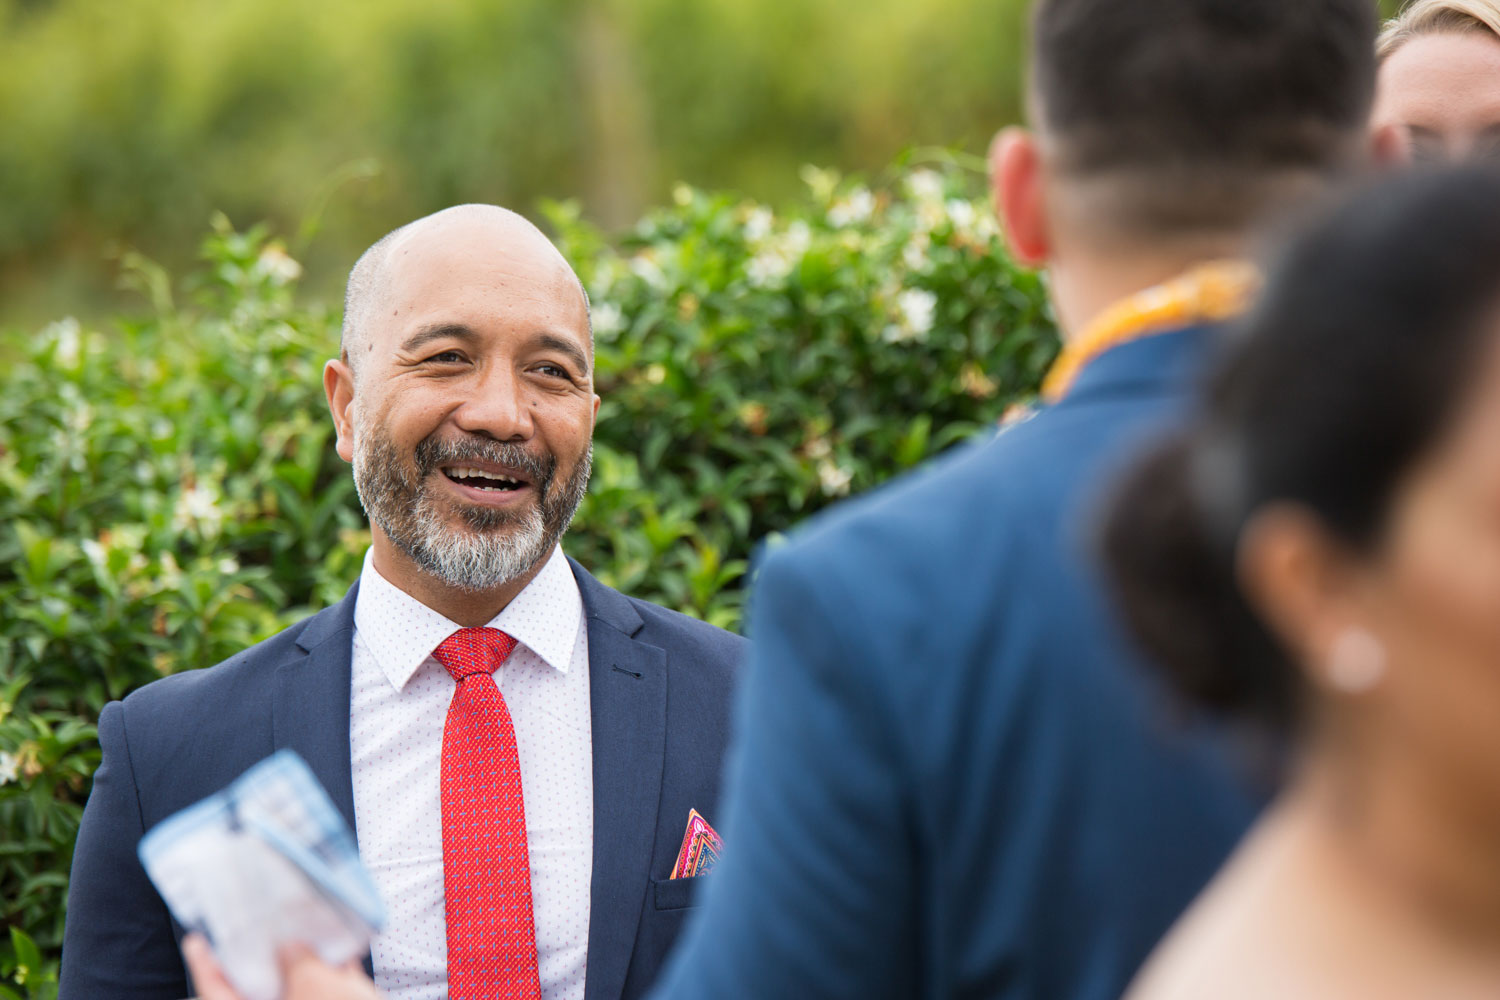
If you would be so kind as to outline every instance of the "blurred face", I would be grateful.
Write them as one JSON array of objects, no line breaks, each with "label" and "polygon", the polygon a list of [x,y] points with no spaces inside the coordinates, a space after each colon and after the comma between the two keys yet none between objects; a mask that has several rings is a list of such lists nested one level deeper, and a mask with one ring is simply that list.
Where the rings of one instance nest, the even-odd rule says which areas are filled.
[{"label": "blurred face", "polygon": [[1395,498],[1384,543],[1354,574],[1353,601],[1363,625],[1384,645],[1390,665],[1381,681],[1348,708],[1370,722],[1380,742],[1421,765],[1437,785],[1448,784],[1458,798],[1500,816],[1500,580],[1500,349],[1499,319],[1488,354],[1449,427],[1411,471]]},{"label": "blurred face", "polygon": [[1472,157],[1500,159],[1500,39],[1487,32],[1422,36],[1409,40],[1385,60],[1380,69],[1372,124],[1377,130],[1392,125],[1406,135],[1414,161],[1458,160]]},{"label": "blurred face", "polygon": [[347,434],[340,427],[340,451],[353,462],[358,492],[376,530],[377,558],[388,547],[397,577],[417,571],[463,591],[488,591],[516,580],[537,569],[562,536],[587,486],[593,420],[599,402],[592,389],[592,359],[586,306],[572,272],[541,235],[516,220],[459,217],[428,220],[392,248],[385,286],[369,321],[353,395]]}]

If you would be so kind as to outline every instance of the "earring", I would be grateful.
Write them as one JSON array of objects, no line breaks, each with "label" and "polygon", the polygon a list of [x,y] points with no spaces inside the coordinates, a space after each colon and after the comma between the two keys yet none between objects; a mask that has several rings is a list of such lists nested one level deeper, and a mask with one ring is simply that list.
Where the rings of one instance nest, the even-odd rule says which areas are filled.
[{"label": "earring", "polygon": [[1386,650],[1380,640],[1367,629],[1351,625],[1341,632],[1333,644],[1326,667],[1326,678],[1336,689],[1348,694],[1363,694],[1376,686],[1384,675],[1387,664]]}]

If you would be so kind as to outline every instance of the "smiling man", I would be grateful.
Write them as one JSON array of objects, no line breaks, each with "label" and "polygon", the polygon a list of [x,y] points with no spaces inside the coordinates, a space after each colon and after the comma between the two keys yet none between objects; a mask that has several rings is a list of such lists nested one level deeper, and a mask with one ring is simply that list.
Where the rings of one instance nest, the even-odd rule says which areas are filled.
[{"label": "smiling man", "polygon": [[182,932],[148,881],[134,853],[140,836],[156,822],[216,790],[275,749],[291,748],[307,759],[352,827],[389,911],[368,966],[385,995],[412,1000],[490,996],[582,1000],[640,996],[655,976],[702,878],[671,878],[691,809],[713,820],[732,678],[742,639],[607,588],[562,554],[559,543],[587,487],[596,397],[587,299],[570,266],[534,226],[500,207],[471,205],[448,209],[396,230],[367,251],[350,274],[340,359],[327,363],[323,378],[341,457],[349,462],[374,536],[361,576],[342,602],[213,668],[171,676],[106,707],[99,722],[104,756],[84,818],[73,868],[62,973],[62,998],[180,998],[190,991],[178,945]]}]

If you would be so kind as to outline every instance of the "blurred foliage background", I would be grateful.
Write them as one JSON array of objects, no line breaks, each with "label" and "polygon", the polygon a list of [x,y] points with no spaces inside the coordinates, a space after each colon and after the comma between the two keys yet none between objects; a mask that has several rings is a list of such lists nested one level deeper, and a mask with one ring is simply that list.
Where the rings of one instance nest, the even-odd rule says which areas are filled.
[{"label": "blurred foliage background", "polygon": [[[1018,116],[1026,2],[1017,0],[323,0],[0,0],[0,192],[0,327],[28,327],[60,315],[98,316],[121,302],[110,295],[120,247],[134,247],[177,269],[188,263],[210,213],[220,209],[240,226],[267,219],[288,236],[308,267],[305,289],[324,297],[338,288],[355,253],[398,224],[458,201],[490,201],[530,212],[542,197],[578,199],[585,217],[613,231],[665,200],[678,179],[780,201],[796,194],[797,168],[807,162],[875,172],[909,147],[933,144],[980,153],[994,129]],[[321,231],[316,242],[298,238],[303,220]]]}]

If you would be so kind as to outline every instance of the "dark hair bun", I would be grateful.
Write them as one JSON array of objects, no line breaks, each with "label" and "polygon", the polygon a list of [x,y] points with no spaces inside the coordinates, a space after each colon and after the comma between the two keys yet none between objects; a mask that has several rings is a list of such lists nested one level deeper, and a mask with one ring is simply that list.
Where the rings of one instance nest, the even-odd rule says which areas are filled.
[{"label": "dark hair bun", "polygon": [[1207,521],[1195,482],[1198,443],[1186,432],[1164,441],[1137,463],[1121,483],[1104,525],[1102,540],[1104,560],[1118,608],[1146,654],[1158,664],[1175,690],[1196,704],[1226,714],[1253,714],[1286,720],[1293,688],[1291,667],[1246,606],[1236,582],[1234,537],[1217,537]]}]

